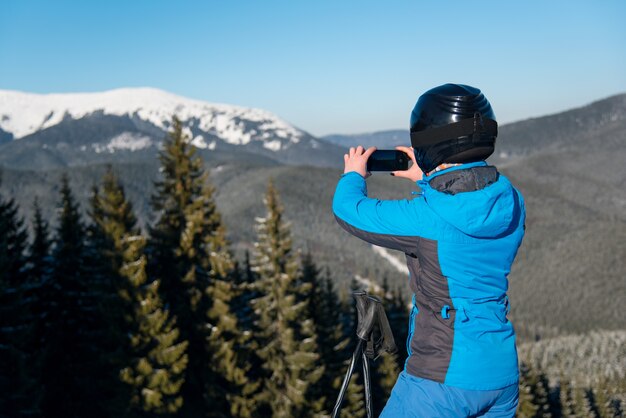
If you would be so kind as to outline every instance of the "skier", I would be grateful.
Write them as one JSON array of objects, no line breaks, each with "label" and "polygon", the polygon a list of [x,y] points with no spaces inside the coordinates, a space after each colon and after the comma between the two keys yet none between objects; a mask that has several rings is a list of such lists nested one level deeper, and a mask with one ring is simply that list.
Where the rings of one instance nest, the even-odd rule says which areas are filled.
[{"label": "skier", "polygon": [[525,208],[522,196],[503,175],[483,161],[494,152],[497,124],[490,103],[478,89],[466,85],[446,84],[427,91],[417,101],[410,118],[411,147],[396,147],[412,158],[413,164],[408,170],[391,172],[393,176],[405,178],[417,183],[421,191],[415,198],[402,200],[380,200],[366,196],[367,160],[375,149],[352,148],[344,157],[345,170],[337,185],[333,201],[333,210],[337,221],[346,231],[372,244],[404,252],[407,260],[410,287],[413,293],[407,344],[408,357],[382,413],[383,418],[414,417],[513,417],[518,403],[518,363],[513,326],[507,318],[509,308],[507,276],[523,237],[525,228]]}]

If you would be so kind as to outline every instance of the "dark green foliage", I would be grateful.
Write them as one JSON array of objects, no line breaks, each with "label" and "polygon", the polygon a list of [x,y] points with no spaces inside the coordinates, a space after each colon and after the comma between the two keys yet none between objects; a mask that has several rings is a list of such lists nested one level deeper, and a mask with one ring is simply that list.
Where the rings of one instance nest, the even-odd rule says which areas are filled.
[{"label": "dark green foliage", "polygon": [[25,279],[26,273],[26,250],[28,238],[23,219],[19,216],[17,205],[13,198],[6,200],[0,194],[0,287],[4,289],[21,285]]},{"label": "dark green foliage", "polygon": [[548,382],[545,375],[529,368],[526,364],[522,363],[520,367],[520,372],[519,405],[517,411],[517,416],[521,418],[547,418],[551,417],[550,411]]},{"label": "dark green foliage", "polygon": [[307,394],[310,386],[315,384],[323,372],[323,367],[316,367],[319,358],[314,333],[314,324],[310,317],[306,294],[310,291],[310,284],[303,283],[299,276],[297,260],[292,250],[291,235],[283,217],[283,209],[278,199],[278,193],[270,181],[265,197],[266,217],[258,219],[257,230],[258,235],[254,263],[254,268],[259,277],[256,289],[260,295],[251,302],[257,316],[254,338],[258,345],[257,355],[262,361],[262,387],[258,399],[262,404],[259,415],[277,417],[295,417],[311,415],[311,408],[316,413],[315,399],[307,399]]},{"label": "dark green foliage", "polygon": [[40,398],[37,392],[37,375],[36,368],[38,360],[34,330],[33,304],[34,300],[33,283],[29,280],[26,250],[29,241],[23,220],[18,213],[18,208],[13,199],[6,199],[0,194],[0,416],[20,417],[37,415]]},{"label": "dark green foliage", "polygon": [[[341,409],[341,418],[364,418],[366,414],[364,393],[364,389],[361,374],[355,371],[351,378],[345,397],[343,405]],[[347,369],[347,365],[343,369]],[[333,406],[336,400],[334,399]]]},{"label": "dark green foliage", "polygon": [[158,292],[159,281],[148,282],[145,272],[146,261],[143,251],[145,240],[142,236],[126,234],[121,239],[119,244],[124,260],[119,273],[128,280],[131,287],[125,296],[132,307],[129,317],[132,329],[129,334],[130,354],[128,365],[121,370],[119,375],[122,381],[130,386],[131,392],[129,408],[134,412],[133,416],[143,416],[146,411],[161,414],[175,413],[184,404],[180,391],[182,385],[184,371],[187,365],[186,342],[181,342],[175,322],[163,308]]},{"label": "dark green foliage", "polygon": [[241,330],[245,332],[249,332],[253,330],[254,314],[250,304],[251,300],[259,296],[255,288],[255,283],[258,278],[252,269],[249,252],[247,250],[245,254],[243,266],[236,262],[234,271],[235,273],[233,280],[235,287],[232,303],[235,308],[235,314],[237,315],[238,325]]},{"label": "dark green foliage", "polygon": [[235,350],[243,337],[237,327],[237,318],[230,310],[234,264],[227,245],[224,228],[213,198],[214,190],[208,183],[207,174],[195,149],[184,135],[180,121],[174,117],[172,129],[159,156],[162,176],[155,184],[156,192],[152,199],[153,208],[158,215],[156,223],[150,230],[149,254],[151,275],[161,278],[164,299],[177,319],[182,338],[188,341],[189,366],[186,370],[183,391],[185,404],[182,415],[198,414],[220,417],[235,413],[246,416],[250,413],[250,402],[245,394],[250,390],[243,366],[243,360]]},{"label": "dark green foliage", "polygon": [[131,205],[113,172],[109,170],[105,175],[101,190],[95,189],[92,198],[91,214],[93,222],[90,235],[101,262],[98,271],[102,281],[103,295],[101,305],[107,318],[108,333],[106,362],[111,367],[107,370],[109,402],[108,407],[112,416],[145,416],[145,413],[162,414],[174,413],[183,405],[183,399],[180,390],[187,361],[186,351],[187,343],[179,341],[179,332],[174,321],[164,309],[158,293],[159,282],[149,280],[146,274],[146,258],[143,252],[146,240],[140,234]]},{"label": "dark green foliage", "polygon": [[35,199],[33,207],[34,211],[32,226],[34,237],[30,246],[28,259],[29,263],[29,274],[31,282],[39,285],[51,274],[52,262],[50,251],[51,251],[51,243],[49,235],[49,226],[47,221],[43,217],[38,199]]},{"label": "dark green foliage", "polygon": [[42,287],[42,291],[47,296],[42,307],[43,314],[45,318],[43,362],[42,369],[42,410],[45,416],[81,417],[88,416],[93,417],[104,416],[104,409],[98,381],[92,378],[102,374],[101,354],[99,350],[103,335],[98,306],[99,297],[98,284],[92,281],[87,263],[88,255],[85,239],[86,231],[81,219],[78,206],[70,189],[68,178],[63,176],[61,189],[60,216],[54,239],[53,256],[54,260],[51,276]]},{"label": "dark green foliage", "polygon": [[346,360],[350,355],[346,349],[349,339],[344,333],[343,318],[340,302],[334,288],[330,273],[327,268],[323,276],[314,262],[310,253],[306,253],[302,258],[302,281],[311,285],[310,297],[308,306],[309,316],[313,321],[317,338],[318,353],[323,364],[323,373],[317,383],[310,388],[308,397],[322,401],[323,409],[327,412],[331,412],[333,408],[345,373],[344,366]]}]

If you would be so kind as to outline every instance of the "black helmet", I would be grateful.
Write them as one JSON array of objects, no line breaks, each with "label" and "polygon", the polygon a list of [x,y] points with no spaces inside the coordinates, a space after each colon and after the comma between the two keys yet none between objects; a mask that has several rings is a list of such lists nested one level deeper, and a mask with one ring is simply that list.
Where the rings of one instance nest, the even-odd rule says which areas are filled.
[{"label": "black helmet", "polygon": [[433,88],[420,96],[411,114],[410,123],[411,142],[414,149],[417,163],[423,172],[428,173],[442,163],[464,163],[484,160],[493,153],[497,134],[497,123],[491,105],[479,89],[470,86],[458,84],[446,84]]}]

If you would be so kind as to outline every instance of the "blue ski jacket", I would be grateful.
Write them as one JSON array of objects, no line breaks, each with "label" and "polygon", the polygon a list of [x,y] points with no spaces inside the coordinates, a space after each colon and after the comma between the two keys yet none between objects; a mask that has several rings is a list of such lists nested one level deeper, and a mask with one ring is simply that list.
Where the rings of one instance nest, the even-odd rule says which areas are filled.
[{"label": "blue ski jacket", "polygon": [[409,281],[413,294],[413,305],[410,317],[405,369],[409,374],[460,388],[478,390],[496,390],[518,382],[519,377],[514,328],[507,318],[509,309],[507,276],[522,240],[525,228],[525,209],[522,195],[496,168],[483,161],[460,165],[426,176],[417,183],[422,191],[415,198],[402,200],[380,200],[368,197],[365,179],[355,171],[344,174],[338,182],[333,201],[333,210],[337,221],[348,232],[372,244],[404,252],[409,270]]}]

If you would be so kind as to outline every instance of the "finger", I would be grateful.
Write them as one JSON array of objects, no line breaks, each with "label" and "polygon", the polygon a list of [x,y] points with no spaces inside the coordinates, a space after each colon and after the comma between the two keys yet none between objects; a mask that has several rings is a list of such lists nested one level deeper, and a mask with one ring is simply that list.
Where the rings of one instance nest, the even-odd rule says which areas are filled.
[{"label": "finger", "polygon": [[416,162],[414,152],[412,147],[398,146],[396,146],[396,149],[403,152],[408,155],[411,160],[415,163]]},{"label": "finger", "polygon": [[370,147],[364,152],[363,156],[367,158],[369,158],[370,157],[372,153],[376,151],[376,147]]},{"label": "finger", "polygon": [[350,147],[349,152],[349,157],[351,158],[353,157],[355,153],[355,149],[354,147]]},{"label": "finger", "polygon": [[363,152],[363,148],[360,144],[358,147],[357,145],[356,151],[356,155],[361,155]]},{"label": "finger", "polygon": [[344,154],[344,163],[347,163],[349,158],[349,155],[348,154]]},{"label": "finger", "polygon": [[407,178],[411,177],[410,176],[410,173],[409,175],[408,170],[401,170],[399,171],[393,171],[389,174],[391,174],[396,177]]}]

